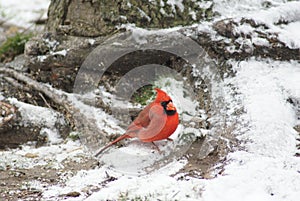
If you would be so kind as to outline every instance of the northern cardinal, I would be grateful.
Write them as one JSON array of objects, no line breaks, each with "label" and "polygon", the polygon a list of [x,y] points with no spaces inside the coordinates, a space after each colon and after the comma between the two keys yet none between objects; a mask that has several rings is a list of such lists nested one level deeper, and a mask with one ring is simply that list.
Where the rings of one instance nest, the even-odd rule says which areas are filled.
[{"label": "northern cardinal", "polygon": [[95,154],[96,157],[108,148],[114,144],[126,138],[131,138],[136,137],[143,142],[151,142],[165,139],[169,139],[168,137],[175,131],[179,123],[179,119],[178,114],[175,107],[172,102],[172,100],[168,94],[161,89],[155,88],[157,94],[156,99],[147,106],[141,111],[137,117],[128,127],[125,133],[119,137],[115,140],[111,142],[101,149]]}]

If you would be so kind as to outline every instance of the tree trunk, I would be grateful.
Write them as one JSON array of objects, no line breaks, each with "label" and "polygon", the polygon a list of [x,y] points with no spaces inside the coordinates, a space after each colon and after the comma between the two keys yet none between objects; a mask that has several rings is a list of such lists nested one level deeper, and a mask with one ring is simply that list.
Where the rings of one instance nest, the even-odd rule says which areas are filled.
[{"label": "tree trunk", "polygon": [[49,8],[48,15],[47,31],[61,33],[69,35],[91,37],[109,35],[117,29],[117,27],[123,24],[130,24],[132,23],[139,27],[150,28],[167,28],[180,25],[185,26],[198,22],[203,19],[209,19],[213,16],[212,7],[213,3],[209,3],[205,8],[201,7],[199,3],[203,2],[203,0],[199,0],[193,1],[185,0],[180,3],[167,3],[167,1],[129,0],[89,0],[85,1],[79,0],[52,0]]}]

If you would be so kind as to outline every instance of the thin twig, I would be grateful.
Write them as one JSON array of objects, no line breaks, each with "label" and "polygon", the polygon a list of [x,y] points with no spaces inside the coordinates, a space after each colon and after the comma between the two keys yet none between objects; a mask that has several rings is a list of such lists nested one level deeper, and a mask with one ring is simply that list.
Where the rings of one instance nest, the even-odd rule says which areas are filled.
[{"label": "thin twig", "polygon": [[13,86],[20,89],[28,91],[29,91],[31,90],[27,87],[26,87],[23,85],[19,83],[18,82],[17,80],[11,77],[3,77],[3,79]]},{"label": "thin twig", "polygon": [[38,93],[40,97],[41,97],[44,102],[48,107],[49,108],[53,109],[44,97],[42,93],[38,92],[40,93]]}]

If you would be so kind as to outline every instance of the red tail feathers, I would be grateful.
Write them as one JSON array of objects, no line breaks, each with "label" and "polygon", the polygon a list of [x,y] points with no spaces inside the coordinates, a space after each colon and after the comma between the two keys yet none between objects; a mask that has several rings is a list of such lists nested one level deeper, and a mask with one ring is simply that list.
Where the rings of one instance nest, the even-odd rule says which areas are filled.
[{"label": "red tail feathers", "polygon": [[101,149],[97,151],[97,154],[96,152],[95,157],[99,156],[101,153],[102,153],[108,148],[114,144],[124,139],[129,138],[131,137],[126,134],[124,134],[122,135],[115,140],[111,142]]}]

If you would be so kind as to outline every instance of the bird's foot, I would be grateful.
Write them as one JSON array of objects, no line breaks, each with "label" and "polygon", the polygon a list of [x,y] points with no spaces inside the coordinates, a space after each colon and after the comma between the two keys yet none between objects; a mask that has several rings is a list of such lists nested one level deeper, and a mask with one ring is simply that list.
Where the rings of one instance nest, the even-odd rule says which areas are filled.
[{"label": "bird's foot", "polygon": [[157,151],[160,153],[161,153],[161,151],[157,145],[153,142],[152,143]]},{"label": "bird's foot", "polygon": [[173,146],[175,146],[175,143],[173,139],[169,138],[167,138],[167,142],[168,141],[172,142]]}]

